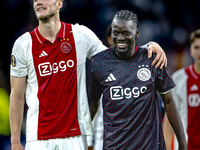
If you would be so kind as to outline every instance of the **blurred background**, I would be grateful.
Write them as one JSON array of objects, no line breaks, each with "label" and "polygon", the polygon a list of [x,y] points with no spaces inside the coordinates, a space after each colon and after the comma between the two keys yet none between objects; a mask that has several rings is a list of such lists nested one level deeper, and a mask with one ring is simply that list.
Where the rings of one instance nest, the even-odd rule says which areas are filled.
[{"label": "blurred background", "polygon": [[[200,27],[200,0],[122,0],[64,0],[64,5],[60,12],[61,16],[61,21],[74,24],[77,23],[87,26],[101,39],[104,44],[108,46],[106,35],[106,29],[111,22],[113,17],[116,12],[122,9],[127,9],[132,11],[138,15],[140,31],[140,35],[137,41],[136,41],[139,46],[145,44],[150,41],[154,41],[160,44],[160,45],[167,54],[169,70],[171,74],[179,68],[188,66],[193,61],[190,56],[189,45],[189,41],[188,41],[190,33]],[[32,31],[38,24],[38,23],[33,10],[33,0],[1,0],[1,10],[0,8],[1,19],[0,24],[1,28],[1,39],[0,62],[0,149],[5,150],[10,149],[10,144],[9,114],[9,99],[10,89],[9,85],[10,61],[10,57],[14,41],[22,34],[28,31]],[[25,142],[24,135],[24,127],[23,125],[22,136],[22,142]]]}]

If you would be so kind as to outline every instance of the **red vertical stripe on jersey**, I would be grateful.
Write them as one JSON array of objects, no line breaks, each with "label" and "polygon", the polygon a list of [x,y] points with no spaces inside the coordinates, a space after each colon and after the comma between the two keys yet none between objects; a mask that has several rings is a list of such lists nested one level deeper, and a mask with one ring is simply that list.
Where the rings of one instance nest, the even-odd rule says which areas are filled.
[{"label": "red vertical stripe on jersey", "polygon": [[200,113],[200,75],[196,74],[194,70],[193,65],[192,65],[187,69],[185,70],[188,75],[187,86],[187,93],[188,111],[188,125],[187,129],[188,137],[188,149],[191,150],[195,150],[200,148],[200,121],[199,117]]},{"label": "red vertical stripe on jersey", "polygon": [[62,23],[62,28],[57,38],[53,44],[51,43],[40,35],[37,29],[31,33],[33,40],[32,50],[35,69],[37,77],[38,83],[38,91],[39,107],[38,130],[38,140],[43,140],[47,139],[68,137],[73,136],[80,135],[80,131],[78,123],[77,106],[77,65],[75,44],[71,25]]}]

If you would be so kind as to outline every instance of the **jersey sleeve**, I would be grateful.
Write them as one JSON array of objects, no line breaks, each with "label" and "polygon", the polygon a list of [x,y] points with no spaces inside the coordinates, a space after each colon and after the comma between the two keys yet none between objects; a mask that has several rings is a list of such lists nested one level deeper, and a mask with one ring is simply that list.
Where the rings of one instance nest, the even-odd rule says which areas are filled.
[{"label": "jersey sleeve", "polygon": [[[175,102],[178,108],[179,109],[181,108],[179,108],[183,103],[183,99],[181,98],[181,94],[184,94],[181,92],[186,92],[186,88],[183,87],[186,85],[187,76],[184,70],[184,68],[181,69],[177,71],[172,74],[172,77],[176,85],[176,87],[172,89],[172,94]],[[185,91],[182,90],[184,89]]]},{"label": "jersey sleeve", "polygon": [[171,76],[170,75],[167,67],[163,67],[162,69],[158,68],[156,70],[156,79],[155,81],[156,85],[156,89],[160,94],[164,94],[171,90],[171,89],[175,87],[175,84]]},{"label": "jersey sleeve", "polygon": [[26,76],[28,74],[26,58],[26,54],[24,48],[26,47],[25,44],[26,39],[29,33],[28,32],[18,38],[15,42],[12,49],[11,57],[10,74],[11,76],[20,77]]},{"label": "jersey sleeve", "polygon": [[76,24],[75,26],[79,26],[79,30],[81,30],[85,43],[86,47],[87,55],[88,58],[90,58],[96,54],[102,51],[107,49],[107,47],[103,45],[103,44],[99,38],[98,38],[94,32],[85,26]]}]

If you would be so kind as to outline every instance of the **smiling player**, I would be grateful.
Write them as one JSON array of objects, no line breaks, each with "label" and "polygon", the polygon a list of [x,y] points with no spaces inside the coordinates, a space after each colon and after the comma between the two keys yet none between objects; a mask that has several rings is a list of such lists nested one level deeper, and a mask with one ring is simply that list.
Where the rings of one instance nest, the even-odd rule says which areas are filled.
[{"label": "smiling player", "polygon": [[[11,68],[10,75],[11,86],[10,105],[10,115],[11,137],[12,150],[22,150],[24,149],[20,141],[20,136],[23,114],[25,99],[28,106],[26,129],[26,144],[25,149],[30,150],[85,150],[89,148],[86,142],[86,136],[93,135],[93,131],[91,122],[86,89],[86,72],[85,65],[86,57],[90,58],[94,55],[106,49],[106,48],[94,33],[86,27],[78,24],[74,25],[61,22],[59,12],[63,5],[63,0],[34,0],[33,5],[36,16],[40,24],[31,32],[27,32],[18,38],[15,42],[12,51]],[[165,54],[161,48],[157,46],[153,46],[159,55],[160,60],[161,66],[165,64]]]},{"label": "smiling player", "polygon": [[93,56],[89,69],[87,84],[90,110],[92,118],[92,120],[98,108],[98,100],[103,92],[102,106],[103,104],[104,137],[103,148],[105,150],[118,149],[124,149],[136,150],[134,149],[148,150],[152,149],[157,150],[161,150],[166,149],[162,129],[160,106],[156,91],[158,91],[162,97],[164,102],[167,115],[176,133],[179,143],[179,150],[186,150],[187,147],[182,124],[179,114],[172,99],[170,91],[175,85],[168,72],[167,68],[155,69],[151,64],[155,55],[150,59],[146,59],[148,55],[146,49],[139,47],[134,43],[139,35],[139,31],[137,15],[127,10],[126,11],[122,10],[115,15],[112,24],[112,38],[115,46]]}]

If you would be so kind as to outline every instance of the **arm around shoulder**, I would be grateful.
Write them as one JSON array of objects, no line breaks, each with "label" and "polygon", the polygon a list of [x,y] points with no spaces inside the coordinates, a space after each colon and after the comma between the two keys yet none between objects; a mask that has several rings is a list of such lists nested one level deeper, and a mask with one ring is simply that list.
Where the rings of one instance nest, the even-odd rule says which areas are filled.
[{"label": "arm around shoulder", "polygon": [[155,65],[156,63],[155,68],[158,68],[160,65],[161,70],[164,65],[166,68],[167,64],[167,59],[166,55],[164,51],[161,47],[160,45],[155,42],[150,42],[143,46],[143,47],[148,49],[148,58],[151,58],[152,54],[152,53],[156,53],[156,58],[153,60],[152,65],[153,67],[154,63]]}]

